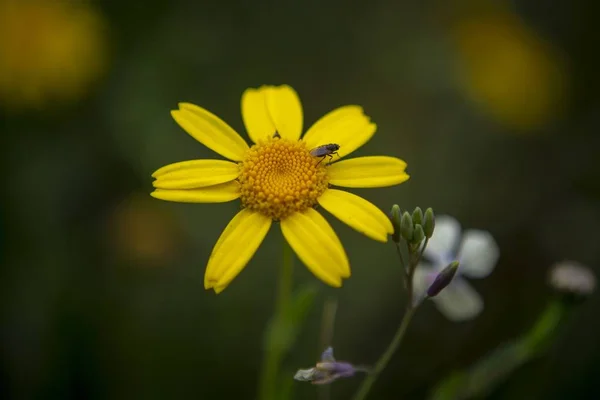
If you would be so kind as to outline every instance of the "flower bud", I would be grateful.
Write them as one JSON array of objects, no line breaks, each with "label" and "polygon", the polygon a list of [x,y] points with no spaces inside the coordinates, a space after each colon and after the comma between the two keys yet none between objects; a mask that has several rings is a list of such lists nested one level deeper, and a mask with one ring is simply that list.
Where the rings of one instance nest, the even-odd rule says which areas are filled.
[{"label": "flower bud", "polygon": [[442,270],[436,277],[433,283],[429,287],[426,292],[428,297],[433,297],[437,295],[445,288],[450,284],[456,273],[459,266],[459,262],[454,261]]},{"label": "flower bud", "polygon": [[420,207],[416,207],[414,211],[413,210],[412,219],[414,224],[418,224],[422,225],[423,223],[423,213]]},{"label": "flower bud", "polygon": [[421,225],[417,224],[414,227],[413,237],[412,242],[415,244],[420,244],[423,240],[425,237],[424,231]]},{"label": "flower bud", "polygon": [[414,229],[413,222],[411,216],[408,212],[404,212],[402,215],[401,220],[401,234],[404,239],[408,241],[411,241],[413,237],[413,233]]},{"label": "flower bud", "polygon": [[431,238],[433,234],[435,226],[435,220],[434,213],[432,208],[427,208],[424,215],[423,227],[424,233],[427,238]]},{"label": "flower bud", "polygon": [[296,372],[294,379],[300,381],[308,381],[314,384],[320,384],[318,385],[328,384],[338,379],[343,378],[352,377],[357,372],[370,372],[369,368],[354,365],[350,363],[341,361],[336,361],[333,355],[333,350],[330,346],[322,353],[321,361],[316,363],[316,366],[309,369],[301,369]]},{"label": "flower bud", "polygon": [[567,301],[576,303],[587,298],[594,292],[596,285],[596,279],[592,271],[587,267],[575,261],[564,261],[555,264],[550,271],[549,281],[551,286],[558,292],[562,294]]},{"label": "flower bud", "polygon": [[395,243],[399,243],[400,242],[401,220],[401,214],[400,207],[396,204],[395,203],[392,207],[390,214],[390,218],[394,231],[392,235],[392,239]]}]

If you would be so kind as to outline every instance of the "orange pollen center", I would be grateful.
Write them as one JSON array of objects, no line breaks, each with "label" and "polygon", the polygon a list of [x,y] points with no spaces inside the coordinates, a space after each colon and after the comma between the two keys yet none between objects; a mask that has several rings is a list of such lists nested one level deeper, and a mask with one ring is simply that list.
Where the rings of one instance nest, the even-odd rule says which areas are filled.
[{"label": "orange pollen center", "polygon": [[303,211],[317,204],[317,199],[328,188],[328,178],[324,161],[319,164],[320,158],[311,156],[304,142],[275,138],[256,144],[250,148],[245,158],[240,164],[240,175],[238,179],[241,187],[241,200],[244,207],[259,212],[276,220],[281,220],[295,212]]}]

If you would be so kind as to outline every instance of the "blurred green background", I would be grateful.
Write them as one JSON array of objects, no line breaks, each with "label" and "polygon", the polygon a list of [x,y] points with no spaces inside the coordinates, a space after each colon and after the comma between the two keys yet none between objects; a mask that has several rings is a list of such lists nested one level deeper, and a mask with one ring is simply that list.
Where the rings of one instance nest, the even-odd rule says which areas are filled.
[{"label": "blurred green background", "polygon": [[[493,2],[489,1],[230,1],[0,0],[0,115],[3,187],[0,227],[2,267],[0,271],[0,397],[13,399],[48,398],[143,398],[251,399],[255,396],[262,355],[262,332],[271,314],[283,238],[273,230],[243,273],[219,297],[203,288],[204,266],[218,237],[240,204],[183,204],[163,202],[150,198],[152,172],[163,165],[182,160],[216,156],[177,126],[168,113],[182,100],[206,107],[243,133],[239,99],[246,87],[287,83],[297,90],[303,102],[306,127],[330,110],[345,104],[361,104],[378,125],[378,133],[356,155],[387,154],[405,159],[411,179],[398,187],[355,191],[386,211],[396,202],[405,210],[420,206],[457,217],[465,228],[487,229],[497,238],[501,251],[500,262],[490,278],[472,282],[485,299],[485,312],[473,321],[458,324],[448,321],[429,303],[416,316],[401,349],[374,388],[372,399],[424,398],[440,379],[529,328],[548,300],[547,271],[552,264],[565,258],[578,260],[598,272],[600,260],[600,126],[598,33],[599,3],[587,0]],[[340,302],[333,343],[338,359],[372,365],[391,339],[404,308],[402,281],[393,246],[371,241],[326,215],[346,246],[354,274],[338,291],[324,287],[285,366],[291,370],[312,366],[323,349],[319,348],[320,305],[326,296],[336,295]],[[550,354],[519,371],[493,398],[599,398],[597,377],[600,372],[600,300],[595,296],[576,310]],[[333,399],[347,399],[360,381],[356,378],[333,383]],[[314,385],[294,383],[295,399],[316,399]],[[298,261],[295,271],[296,283],[317,281]]]}]

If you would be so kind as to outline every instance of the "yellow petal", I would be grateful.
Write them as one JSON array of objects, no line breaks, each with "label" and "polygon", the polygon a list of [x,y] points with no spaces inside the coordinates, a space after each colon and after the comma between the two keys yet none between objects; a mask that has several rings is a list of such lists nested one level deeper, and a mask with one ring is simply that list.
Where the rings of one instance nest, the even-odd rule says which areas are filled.
[{"label": "yellow petal", "polygon": [[248,89],[243,93],[241,101],[242,116],[249,136],[253,142],[257,142],[261,139],[272,137],[277,130],[281,137],[291,140],[299,140],[303,126],[303,110],[297,93],[288,85],[281,86],[262,86],[258,89]]},{"label": "yellow petal", "polygon": [[335,252],[335,257],[339,260],[338,264],[340,268],[339,272],[343,278],[349,278],[351,273],[350,270],[349,261],[342,244],[335,232],[331,226],[323,216],[319,213],[312,209],[311,209],[310,213],[314,212],[314,217],[312,220],[317,226],[318,224],[318,229],[328,236],[330,240],[334,243],[334,246],[331,246],[329,250],[332,252]]},{"label": "yellow petal", "polygon": [[299,258],[315,276],[331,286],[340,287],[342,283],[342,278],[350,277],[350,268],[346,254],[336,234],[323,216],[313,209],[309,209],[304,212],[297,212],[281,221],[281,229],[284,236]]},{"label": "yellow petal", "polygon": [[210,186],[231,181],[235,179],[239,176],[239,168],[238,164],[223,160],[192,160],[170,164],[159,169],[152,176],[157,179],[153,183],[154,187],[162,189],[190,189]]},{"label": "yellow petal", "polygon": [[340,145],[339,153],[340,157],[346,156],[360,147],[364,144],[372,137],[376,130],[376,125],[370,122],[370,118],[364,114],[362,107],[353,105],[338,108],[330,112],[317,121],[306,133],[302,139],[307,143],[307,148],[311,149],[325,144],[334,143]]},{"label": "yellow petal", "polygon": [[231,181],[229,182],[200,188],[183,190],[157,189],[150,194],[155,198],[168,201],[188,203],[218,203],[232,201],[240,197],[239,183],[236,181]]},{"label": "yellow petal", "polygon": [[179,110],[175,110],[171,111],[171,115],[180,126],[189,134],[201,143],[224,157],[234,161],[241,161],[249,147],[242,137],[236,132],[226,123],[218,117],[210,112],[198,106],[188,103],[179,103]]},{"label": "yellow petal", "polygon": [[375,240],[382,242],[387,242],[388,234],[393,234],[393,227],[388,217],[378,208],[368,201],[358,196],[344,191],[332,189],[328,189],[319,197],[318,201],[320,205],[340,220],[359,232]]},{"label": "yellow petal", "polygon": [[265,139],[273,136],[276,130],[275,126],[268,112],[265,99],[267,88],[264,86],[260,89],[249,88],[243,93],[241,101],[241,108],[242,116],[248,135],[255,144],[261,139]]},{"label": "yellow petal", "polygon": [[215,292],[220,293],[241,271],[247,264],[257,250],[267,233],[272,223],[271,219],[261,214],[251,211],[247,209],[243,209],[232,219],[223,232],[214,247],[206,269],[204,284],[206,289],[214,288]]},{"label": "yellow petal", "polygon": [[404,182],[409,179],[409,175],[405,174],[406,163],[398,158],[385,156],[370,156],[366,157],[359,157],[334,163],[329,166],[327,170],[330,178],[329,184],[339,186],[357,188],[368,188],[392,186]]}]

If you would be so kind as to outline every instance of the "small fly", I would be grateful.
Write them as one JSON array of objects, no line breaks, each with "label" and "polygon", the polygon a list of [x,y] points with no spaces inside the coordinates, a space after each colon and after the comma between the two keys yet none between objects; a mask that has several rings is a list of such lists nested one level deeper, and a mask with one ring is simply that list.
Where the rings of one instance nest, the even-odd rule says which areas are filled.
[{"label": "small fly", "polygon": [[319,165],[322,160],[327,156],[331,160],[333,159],[333,155],[335,154],[339,156],[338,150],[340,149],[340,145],[334,143],[322,145],[311,150],[310,153],[313,157],[322,157],[320,161],[316,164]]}]

